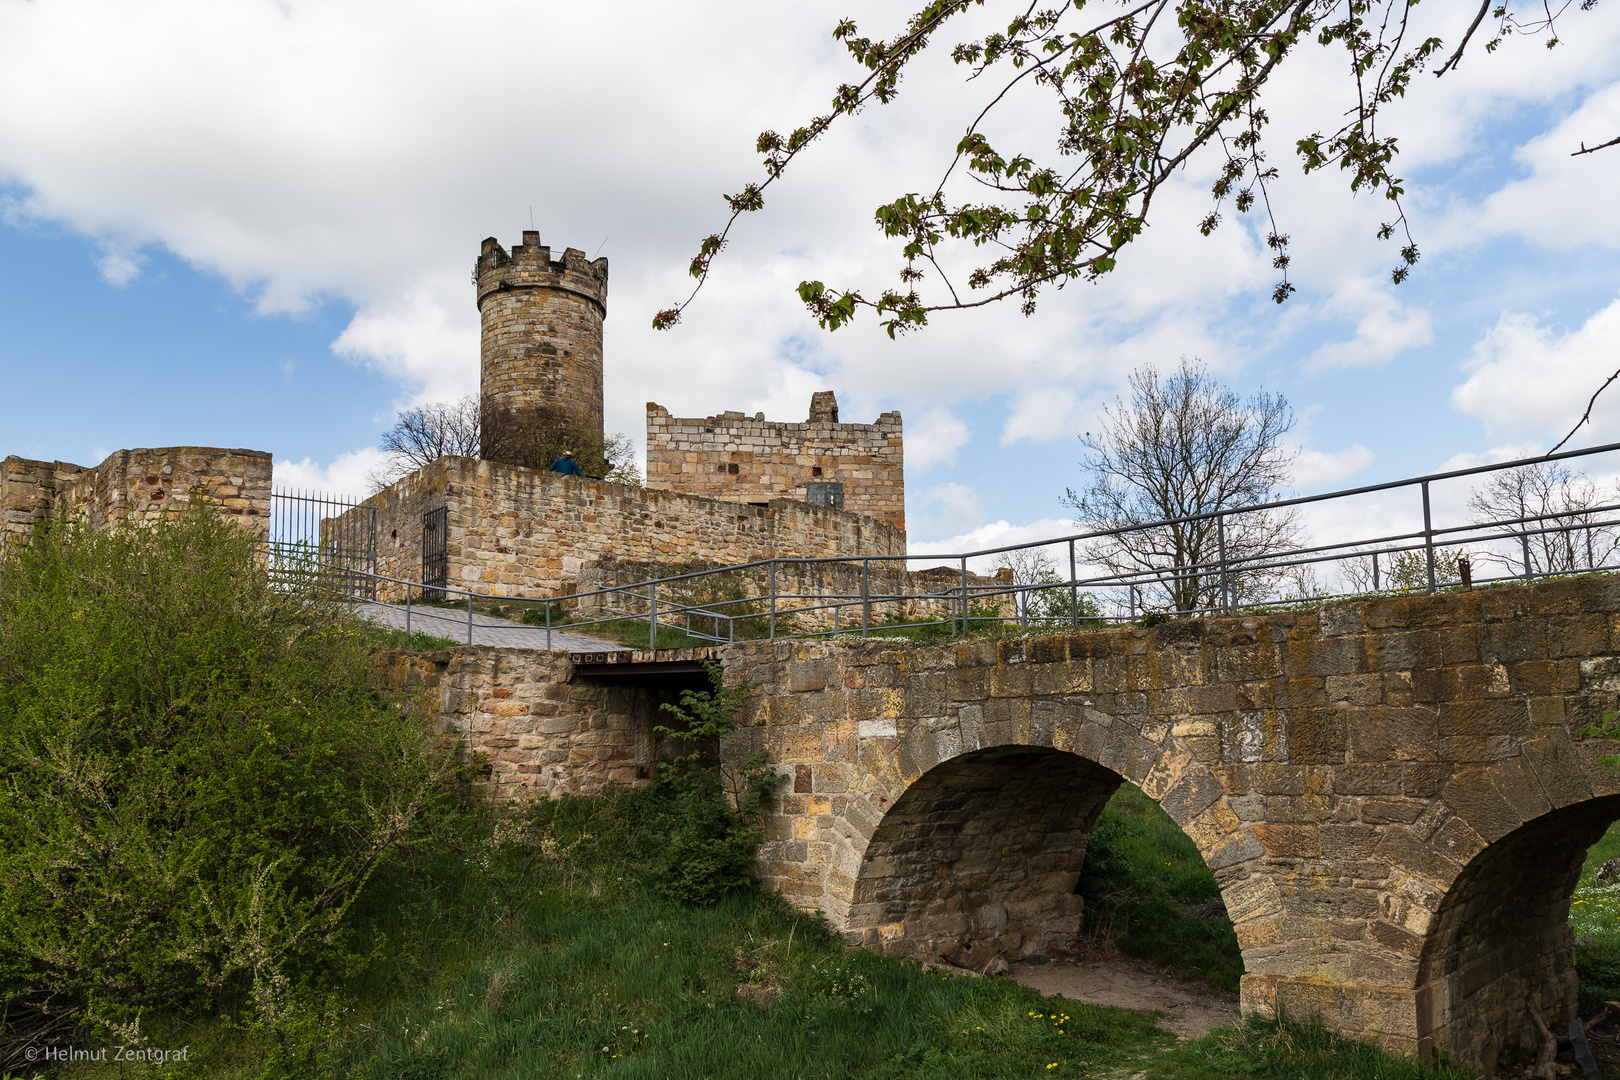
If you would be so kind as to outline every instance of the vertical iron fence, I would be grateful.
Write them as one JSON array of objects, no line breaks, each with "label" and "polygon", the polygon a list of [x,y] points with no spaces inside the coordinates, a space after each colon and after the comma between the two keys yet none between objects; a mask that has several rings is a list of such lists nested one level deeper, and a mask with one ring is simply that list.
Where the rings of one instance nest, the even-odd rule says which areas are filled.
[{"label": "vertical iron fence", "polygon": [[377,570],[377,509],[369,502],[344,496],[301,490],[276,489],[272,490],[268,548],[271,572],[288,573],[321,573],[336,588],[349,595],[373,599],[376,594]]}]

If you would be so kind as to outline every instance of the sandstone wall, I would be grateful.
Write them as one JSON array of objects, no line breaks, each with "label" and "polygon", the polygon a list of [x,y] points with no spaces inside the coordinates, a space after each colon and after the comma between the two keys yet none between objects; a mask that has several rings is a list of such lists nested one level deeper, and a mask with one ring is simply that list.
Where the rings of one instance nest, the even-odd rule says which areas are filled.
[{"label": "sandstone wall", "polygon": [[[369,501],[378,507],[378,573],[410,581],[421,581],[423,512],[441,505],[447,508],[449,585],[502,596],[550,597],[575,592],[587,570],[628,562],[665,565],[692,563],[728,564],[772,557],[809,557],[834,554],[892,555],[905,552],[904,534],[887,524],[856,514],[784,500],[757,507],[565,476],[558,473],[449,456],[400,480]],[[396,586],[387,596],[404,593]]]},{"label": "sandstone wall", "polygon": [[511,408],[521,417],[525,410],[549,405],[571,418],[580,430],[601,434],[603,427],[603,325],[606,315],[608,259],[587,260],[583,252],[569,247],[558,261],[551,261],[549,247],[540,246],[538,232],[524,231],[522,243],[508,252],[492,237],[484,240],[476,272],[477,303],[481,319],[481,401],[485,407]]},{"label": "sandstone wall", "polygon": [[7,457],[2,475],[6,538],[24,538],[37,523],[59,513],[83,521],[96,530],[178,514],[196,498],[206,501],[224,518],[265,536],[269,525],[272,459],[268,452],[204,447],[118,450],[95,468]]},{"label": "sandstone wall", "polygon": [[84,471],[84,467],[64,462],[47,462],[8,456],[0,466],[0,540],[11,542],[25,542],[35,526],[50,519],[56,505],[57,494],[60,489],[71,484]]},{"label": "sandstone wall", "polygon": [[742,503],[762,503],[781,498],[804,501],[808,482],[842,482],[845,494],[844,510],[876,517],[904,531],[905,517],[902,421],[899,412],[883,413],[874,424],[839,423],[831,393],[821,393],[813,403],[811,419],[803,423],[779,423],[733,411],[700,419],[676,419],[657,403],[647,403],[647,487]]},{"label": "sandstone wall", "polygon": [[[652,727],[669,720],[658,705],[678,700],[678,692],[648,687],[607,686],[574,679],[574,666],[567,653],[494,648],[461,648],[433,653],[388,653],[379,659],[377,671],[382,683],[422,711],[438,734],[456,737],[470,753],[482,756],[486,789],[499,800],[597,794],[610,785],[632,786],[649,779],[661,745]],[[658,655],[690,660],[711,658],[707,650],[666,651]]]},{"label": "sandstone wall", "polygon": [[1120,776],[1142,786],[1193,839],[1219,881],[1244,954],[1244,1009],[1322,1015],[1331,1028],[1410,1052],[1442,1047],[1463,1063],[1490,1068],[1511,1047],[1537,1044],[1527,1001],[1561,1031],[1575,1011],[1574,949],[1564,920],[1583,852],[1620,813],[1620,781],[1596,760],[1620,746],[1583,737],[1584,729],[1620,705],[1620,579],[1592,576],[1531,586],[1341,604],[1313,613],[1192,621],[1054,637],[909,650],[885,643],[746,643],[726,649],[727,677],[761,686],[731,749],[740,755],[763,749],[790,780],[759,856],[766,884],[824,912],[851,940],[906,953],[1056,952],[1077,918],[1071,885],[1097,808]]}]

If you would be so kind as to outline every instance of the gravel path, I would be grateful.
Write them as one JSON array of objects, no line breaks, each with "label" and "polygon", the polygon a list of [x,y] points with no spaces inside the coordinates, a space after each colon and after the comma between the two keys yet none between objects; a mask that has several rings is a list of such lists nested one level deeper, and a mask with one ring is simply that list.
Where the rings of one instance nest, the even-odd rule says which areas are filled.
[{"label": "gravel path", "polygon": [[1010,965],[1009,977],[1048,996],[1057,995],[1070,1000],[1164,1013],[1160,1024],[1184,1039],[1202,1037],[1213,1027],[1236,1021],[1240,1015],[1238,995],[1196,979],[1180,977],[1141,961],[1105,952],[1077,962],[1053,962],[1038,966],[1026,962]]},{"label": "gravel path", "polygon": [[[472,617],[472,645],[544,650],[548,648],[546,630],[475,612]],[[426,633],[466,643],[468,618],[467,611],[411,605],[411,633]],[[550,649],[554,651],[583,652],[617,651],[625,649],[624,645],[577,633],[553,630],[550,635]],[[365,603],[357,611],[362,617],[382,625],[405,630],[407,609],[402,605]]]}]

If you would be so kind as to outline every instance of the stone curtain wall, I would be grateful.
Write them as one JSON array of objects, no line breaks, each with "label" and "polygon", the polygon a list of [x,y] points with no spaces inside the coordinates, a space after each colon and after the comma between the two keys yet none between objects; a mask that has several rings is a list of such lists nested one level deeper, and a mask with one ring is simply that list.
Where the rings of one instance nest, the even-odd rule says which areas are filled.
[{"label": "stone curtain wall", "polygon": [[12,457],[5,461],[3,499],[7,539],[26,537],[35,524],[57,514],[82,520],[95,529],[113,528],[131,521],[145,521],[178,514],[196,498],[207,500],[222,517],[264,536],[268,534],[272,464],[271,454],[261,451],[204,447],[119,450],[91,470],[61,462],[43,463]]},{"label": "stone curtain wall", "polygon": [[[446,457],[398,481],[369,501],[378,507],[378,572],[389,577],[421,581],[422,513],[443,504],[448,510],[449,585],[502,596],[550,597],[574,592],[590,570],[626,562],[667,566],[695,562],[727,564],[772,557],[904,554],[905,534],[889,525],[855,513],[783,500],[756,507],[591,480],[468,458]],[[402,586],[384,591],[389,598],[403,597]]]},{"label": "stone curtain wall", "polygon": [[818,393],[808,423],[779,423],[732,412],[700,419],[676,419],[655,402],[647,404],[647,487],[735,502],[760,503],[779,498],[806,500],[806,482],[843,482],[846,511],[873,516],[903,531],[905,527],[902,421],[899,412],[883,413],[873,425],[838,423],[831,393]]},{"label": "stone curtain wall", "polygon": [[[598,794],[610,785],[631,786],[649,779],[660,745],[652,727],[667,720],[658,705],[678,700],[677,692],[649,687],[604,686],[573,680],[575,668],[567,653],[516,649],[462,648],[432,653],[388,653],[378,659],[378,679],[428,718],[436,734],[456,738],[481,766],[486,791],[499,800]],[[680,650],[678,659],[708,659],[713,655],[707,650]],[[652,654],[627,654],[632,659],[650,659]],[[677,655],[666,649],[659,657]]]},{"label": "stone curtain wall", "polygon": [[85,471],[84,467],[64,462],[47,462],[8,456],[0,467],[0,539],[9,542],[25,542],[36,525],[49,520],[55,507],[58,490],[70,484]]},{"label": "stone curtain wall", "polygon": [[481,400],[484,407],[511,408],[519,414],[538,405],[559,408],[581,430],[600,434],[603,429],[603,325],[606,315],[608,259],[589,261],[581,250],[566,248],[560,261],[552,262],[549,247],[540,245],[538,232],[524,231],[523,242],[507,252],[493,236],[484,240],[477,266],[477,302],[481,318]]},{"label": "stone curtain wall", "polygon": [[1596,759],[1620,746],[1581,739],[1580,730],[1620,704],[1620,579],[1589,577],[1523,587],[1343,604],[1314,613],[1197,621],[1055,637],[912,650],[885,643],[747,643],[726,649],[727,678],[761,686],[730,749],[740,755],[763,749],[789,780],[759,856],[766,884],[823,913],[851,940],[905,953],[1056,952],[1078,916],[1072,885],[1096,811],[1120,776],[1142,786],[1195,841],[1219,881],[1244,952],[1244,1010],[1322,1016],[1331,1028],[1408,1052],[1440,1046],[1465,1063],[1489,1067],[1503,1047],[1537,1045],[1528,1000],[1560,1031],[1576,1008],[1572,944],[1564,920],[1581,855],[1620,810],[1620,783]]}]

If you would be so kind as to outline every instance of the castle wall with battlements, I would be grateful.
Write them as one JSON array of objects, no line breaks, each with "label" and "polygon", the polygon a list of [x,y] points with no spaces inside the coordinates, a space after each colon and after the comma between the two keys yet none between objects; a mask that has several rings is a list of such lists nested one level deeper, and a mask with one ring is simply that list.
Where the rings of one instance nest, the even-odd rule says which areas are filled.
[{"label": "castle wall with battlements", "polygon": [[647,487],[731,502],[759,504],[775,499],[808,500],[811,484],[841,483],[844,510],[873,517],[903,531],[905,527],[902,420],[898,412],[882,413],[874,424],[838,423],[836,400],[829,391],[814,395],[810,417],[803,423],[780,423],[734,411],[699,419],[677,418],[655,403],[647,404],[646,483]]},{"label": "castle wall with battlements", "polygon": [[59,516],[99,530],[175,516],[197,499],[211,506],[221,517],[264,536],[268,532],[273,457],[264,451],[207,447],[171,447],[119,450],[92,469],[64,462],[45,462],[10,456],[0,466],[0,531],[6,541],[25,541],[36,526]]}]

